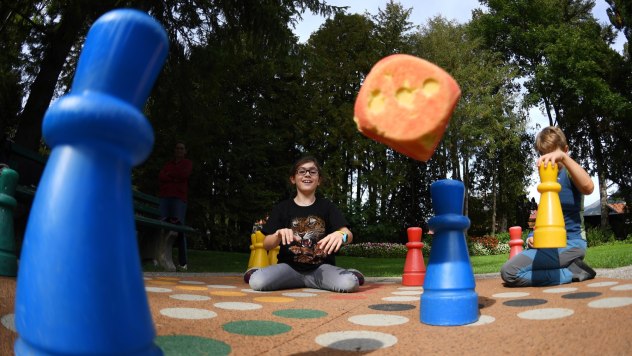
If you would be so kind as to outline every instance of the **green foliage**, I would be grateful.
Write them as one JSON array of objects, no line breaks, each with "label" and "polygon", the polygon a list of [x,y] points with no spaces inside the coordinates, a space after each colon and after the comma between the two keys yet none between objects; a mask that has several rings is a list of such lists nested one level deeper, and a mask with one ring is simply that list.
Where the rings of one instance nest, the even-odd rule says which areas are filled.
[{"label": "green foliage", "polygon": [[632,3],[625,0],[605,0],[609,7],[607,11],[611,24],[617,29],[622,31],[628,42],[627,45],[627,53],[628,59],[632,58],[632,47],[630,47],[630,42],[632,42]]},{"label": "green foliage", "polygon": [[510,250],[510,245],[506,242],[500,242],[498,236],[485,236],[481,237],[469,236],[467,242],[468,249],[470,256],[484,256],[493,255],[508,254]]},{"label": "green foliage", "polygon": [[595,229],[587,229],[586,234],[587,243],[589,247],[599,246],[616,241],[616,238],[613,232],[609,229],[593,228]]},{"label": "green foliage", "polygon": [[372,243],[389,242],[394,242],[394,237],[398,236],[399,227],[386,224],[375,224],[361,227],[353,230],[358,232],[358,240],[362,242]]},{"label": "green foliage", "polygon": [[[527,91],[525,104],[538,106],[548,116],[550,125],[559,125],[566,134],[574,159],[598,174],[600,187],[605,187],[608,179],[613,180],[629,194],[632,185],[630,167],[626,160],[630,153],[631,130],[624,124],[632,111],[632,100],[630,84],[630,60],[609,48],[614,35],[611,28],[599,23],[591,13],[594,2],[586,0],[566,1],[562,7],[558,0],[482,0],[482,4],[488,7],[487,12],[477,11],[471,23],[471,30],[483,40],[487,47],[502,55],[505,61],[516,65],[522,77],[526,78],[524,85]],[[629,6],[623,5],[626,1],[608,0],[610,5],[609,14],[614,25],[629,32]]]},{"label": "green foliage", "polygon": [[[376,258],[383,258],[406,257],[408,250],[405,244],[390,243],[384,242],[369,242],[365,243],[356,243],[344,246],[340,251],[341,256]],[[511,249],[507,242],[499,242],[495,237],[485,236],[487,237],[468,238],[467,244],[470,256],[483,256],[503,254],[507,255]],[[430,256],[431,246],[432,239],[428,239],[423,242],[422,252],[424,256]]]},{"label": "green foliage", "polygon": [[[510,240],[510,236],[508,231],[504,231],[497,233],[495,236],[499,243],[503,243],[508,244],[508,243]],[[526,230],[525,233],[524,235],[526,236]]]},{"label": "green foliage", "polygon": [[377,258],[402,258],[406,256],[408,250],[405,245],[389,243],[368,243],[362,243],[346,245],[340,250],[339,254],[343,256]]}]

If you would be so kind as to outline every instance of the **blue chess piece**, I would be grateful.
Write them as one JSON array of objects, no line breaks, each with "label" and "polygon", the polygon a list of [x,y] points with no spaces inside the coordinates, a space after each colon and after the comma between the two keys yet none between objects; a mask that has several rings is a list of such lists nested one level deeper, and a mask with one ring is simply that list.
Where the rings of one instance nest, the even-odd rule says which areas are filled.
[{"label": "blue chess piece", "polygon": [[18,274],[15,313],[15,322],[19,337],[15,345],[16,355],[123,354],[147,355],[162,354],[154,342],[155,332],[145,290],[135,232],[131,178],[131,169],[145,160],[151,151],[154,139],[152,127],[141,111],[168,52],[168,38],[162,26],[147,14],[136,10],[125,9],[107,12],[95,22],[88,33],[78,64],[71,92],[51,105],[43,120],[43,136],[52,150],[35,195],[26,230]]},{"label": "blue chess piece", "polygon": [[470,261],[464,232],[470,225],[469,219],[463,215],[464,187],[462,182],[454,180],[447,179],[435,182],[431,186],[431,196],[435,216],[429,220],[429,227],[434,233],[424,284],[424,291],[421,297],[420,316],[421,322],[432,325],[448,326],[469,324],[478,320],[478,296],[475,290],[475,281],[472,267]]}]

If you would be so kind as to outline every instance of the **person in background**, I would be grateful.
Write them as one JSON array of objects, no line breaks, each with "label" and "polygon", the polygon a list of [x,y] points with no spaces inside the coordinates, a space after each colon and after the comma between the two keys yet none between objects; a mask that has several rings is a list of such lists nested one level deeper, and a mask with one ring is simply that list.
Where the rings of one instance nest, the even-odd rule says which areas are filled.
[{"label": "person in background", "polygon": [[[165,163],[159,174],[159,195],[160,200],[159,207],[162,219],[177,224],[184,224],[187,207],[188,183],[192,170],[192,161],[186,158],[186,147],[184,143],[178,142],[175,147],[174,158]],[[177,239],[179,258],[179,270],[187,271],[187,243],[185,233],[179,233]]]},{"label": "person in background", "polygon": [[596,272],[584,262],[587,246],[583,217],[583,197],[592,193],[595,185],[586,170],[570,157],[568,144],[564,133],[557,127],[550,126],[545,128],[537,135],[535,145],[540,156],[537,161],[537,166],[552,164],[557,164],[559,169],[557,182],[562,186],[559,194],[567,236],[567,246],[563,248],[549,248],[537,249],[533,248],[533,237],[532,233],[527,239],[527,249],[509,260],[502,266],[500,275],[506,286],[513,287],[536,286],[548,286],[588,280],[596,277]]},{"label": "person in background", "polygon": [[289,174],[289,180],[296,188],[296,194],[294,198],[283,201],[274,207],[262,230],[265,237],[263,244],[268,251],[280,245],[277,264],[261,269],[249,269],[243,277],[253,290],[264,291],[307,287],[345,293],[357,291],[364,282],[364,277],[358,270],[344,269],[335,265],[335,255],[342,246],[353,242],[353,235],[344,216],[332,202],[315,194],[323,179],[323,173],[317,160],[313,157],[308,156],[300,159],[295,163]]}]

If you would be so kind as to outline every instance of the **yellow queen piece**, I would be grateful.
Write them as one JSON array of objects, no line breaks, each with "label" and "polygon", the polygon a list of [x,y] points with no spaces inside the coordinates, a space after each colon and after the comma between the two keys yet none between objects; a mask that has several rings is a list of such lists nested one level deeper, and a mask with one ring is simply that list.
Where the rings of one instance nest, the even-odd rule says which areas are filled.
[{"label": "yellow queen piece", "polygon": [[558,168],[557,164],[550,163],[546,165],[542,164],[539,167],[539,173],[541,181],[537,188],[541,195],[535,223],[534,236],[534,248],[561,248],[566,247],[566,229],[559,196],[561,189],[561,185],[557,182]]}]

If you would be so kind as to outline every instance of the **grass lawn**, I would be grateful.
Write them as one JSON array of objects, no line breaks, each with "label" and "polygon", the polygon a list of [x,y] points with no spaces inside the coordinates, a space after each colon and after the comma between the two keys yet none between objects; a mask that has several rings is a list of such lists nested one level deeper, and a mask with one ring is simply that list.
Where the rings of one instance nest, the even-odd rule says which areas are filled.
[{"label": "grass lawn", "polygon": [[[188,254],[189,259],[188,272],[240,273],[244,273],[251,253],[241,253],[195,250],[190,250]],[[371,258],[338,256],[336,260],[338,265],[345,268],[354,268],[359,270],[369,277],[398,277],[402,275],[405,258]],[[589,248],[585,259],[588,264],[594,268],[614,268],[632,265],[632,244],[616,243]],[[470,258],[475,274],[499,272],[503,263],[507,261],[508,255],[496,255],[492,256],[474,256]],[[152,263],[143,264],[143,271],[158,271]],[[174,248],[174,261],[177,261],[177,254]],[[425,260],[426,266],[429,260],[426,256]]]}]

